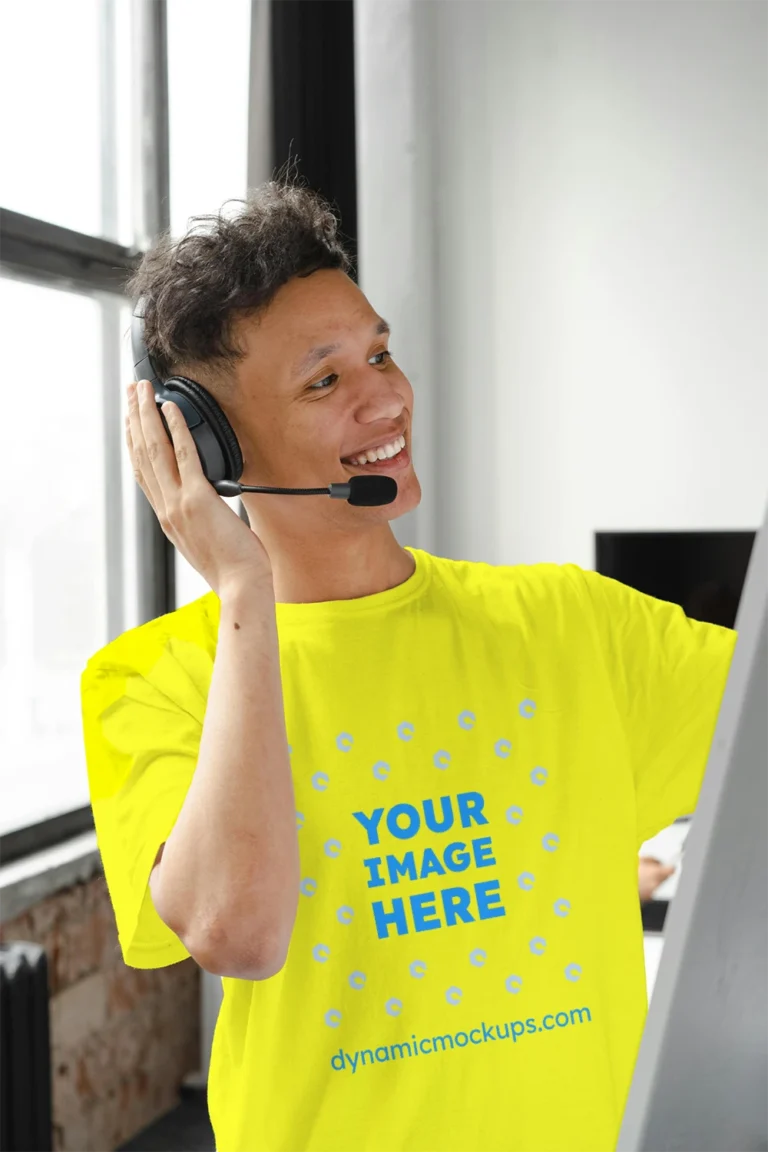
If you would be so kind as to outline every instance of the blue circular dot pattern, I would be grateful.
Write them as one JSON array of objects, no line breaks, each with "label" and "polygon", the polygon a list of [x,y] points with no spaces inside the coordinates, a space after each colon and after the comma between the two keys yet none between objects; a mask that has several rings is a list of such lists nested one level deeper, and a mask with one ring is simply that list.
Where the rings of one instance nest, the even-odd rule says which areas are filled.
[{"label": "blue circular dot pattern", "polygon": [[[538,884],[551,884],[548,860],[562,847],[559,833],[541,824],[540,804],[534,798],[551,780],[546,765],[521,759],[513,735],[484,732],[482,714],[469,706],[456,712],[454,735],[442,747],[423,750],[414,721],[400,720],[391,734],[422,769],[428,763],[449,779],[461,771],[462,784],[437,787],[439,792],[415,802],[396,798],[408,774],[392,744],[359,766],[354,731],[340,731],[335,738],[336,749],[355,764],[354,773],[365,771],[382,798],[354,812],[367,883],[357,897],[334,905],[333,920],[348,932],[359,933],[358,898],[369,927],[371,907],[380,941],[409,942],[391,955],[396,966],[390,969],[383,954],[379,978],[392,989],[378,1004],[383,1017],[400,1019],[412,1014],[417,1003],[398,979],[397,971],[420,983],[419,995],[438,996],[451,1008],[473,1002],[476,980],[496,982],[500,990],[518,998],[526,996],[525,955],[537,966],[550,964],[546,910],[539,912],[537,930],[517,942],[518,971],[505,970],[505,950],[495,936],[492,946],[472,947],[463,954],[467,972],[476,972],[471,982],[461,977],[462,963],[459,950],[437,955],[454,957],[448,968],[455,978],[444,984],[427,958],[416,950],[421,940],[437,939],[444,930],[509,916],[492,874],[502,850],[508,874],[504,900],[519,915],[533,904]],[[335,808],[310,812],[305,805],[297,814],[297,827],[305,829],[311,821],[328,832],[321,842],[322,855],[331,870],[320,880],[305,875],[299,891],[308,898],[344,877],[342,823],[333,819]],[[330,943],[321,940],[310,947],[315,964],[334,974],[334,987],[340,979],[367,1002],[375,993],[364,968],[354,964],[336,973],[345,960],[335,957]],[[349,786],[349,771],[334,768],[312,771],[310,785],[320,804],[327,805],[336,789]],[[476,788],[466,779],[474,762],[486,773],[496,764],[502,805],[493,825],[479,775]],[[548,923],[564,922],[572,911],[573,894],[550,897]],[[537,702],[526,696],[516,705],[519,722],[528,725],[537,719]],[[322,1016],[328,1028],[339,1030],[345,1019],[338,1005],[330,1003]],[[573,985],[582,977],[581,965],[570,959],[560,969],[562,980]],[[344,945],[344,957],[376,958],[369,945],[359,952]],[[457,1046],[476,1042],[471,1033],[456,1033]],[[472,760],[466,762],[467,747],[458,742],[472,743]],[[516,855],[523,867],[509,875]],[[376,999],[365,1009],[376,1018]]]}]

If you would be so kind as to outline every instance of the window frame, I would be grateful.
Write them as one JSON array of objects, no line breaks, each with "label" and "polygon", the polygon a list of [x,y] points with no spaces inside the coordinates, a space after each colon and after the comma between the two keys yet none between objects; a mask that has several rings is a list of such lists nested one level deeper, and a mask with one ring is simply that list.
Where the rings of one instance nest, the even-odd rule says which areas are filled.
[{"label": "window frame", "polygon": [[[167,13],[166,0],[133,0],[131,67],[141,79],[133,92],[131,135],[136,165],[134,234],[138,243],[131,249],[102,237],[84,234],[34,217],[0,207],[0,234],[2,238],[2,274],[6,277],[101,297],[105,354],[103,380],[107,420],[118,411],[120,359],[117,311],[126,301],[125,282],[157,235],[170,226]],[[136,486],[137,584],[139,622],[144,622],[174,610],[176,597],[174,551],[143,493]],[[10,864],[96,828],[90,804],[11,831],[0,834],[0,864]],[[110,640],[122,631],[122,551],[119,531],[107,539],[109,617]],[[112,50],[115,0],[101,0],[101,55],[102,97],[110,108],[114,99]],[[103,200],[102,208],[105,224],[114,218],[114,139],[102,137]],[[111,510],[120,495],[119,465],[108,473],[106,498]],[[122,440],[122,429],[109,427],[104,434]]]}]

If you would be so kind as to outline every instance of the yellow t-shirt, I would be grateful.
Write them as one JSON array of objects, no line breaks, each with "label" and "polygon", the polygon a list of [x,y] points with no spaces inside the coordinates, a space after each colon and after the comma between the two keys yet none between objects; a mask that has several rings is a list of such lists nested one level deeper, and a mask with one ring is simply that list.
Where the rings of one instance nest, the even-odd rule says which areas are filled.
[{"label": "yellow t-shirt", "polygon": [[[500,565],[445,559],[411,548],[416,572],[400,586],[352,601],[276,605],[283,691],[296,804],[301,866],[299,908],[286,963],[277,976],[257,982],[226,978],[211,1060],[208,1101],[218,1152],[595,1152],[614,1149],[647,1009],[637,861],[640,844],[695,808],[736,640],[735,630],[689,620],[682,609],[573,564]],[[173,828],[195,768],[217,642],[220,602],[214,593],[122,635],[91,658],[82,676],[84,732],[95,825],[126,964],[146,968],[173,964],[189,954],[155,912],[147,882],[158,849]]]}]

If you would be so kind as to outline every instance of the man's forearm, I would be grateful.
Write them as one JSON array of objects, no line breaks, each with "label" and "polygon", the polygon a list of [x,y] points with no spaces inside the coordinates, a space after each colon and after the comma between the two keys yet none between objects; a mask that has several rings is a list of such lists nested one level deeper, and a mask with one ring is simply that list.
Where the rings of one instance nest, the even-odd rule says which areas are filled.
[{"label": "man's forearm", "polygon": [[221,611],[218,643],[195,774],[178,819],[166,843],[152,890],[158,913],[179,936],[202,967],[220,974],[259,978],[281,968],[289,944],[298,905],[299,861],[294,794],[286,735],[273,588],[261,584],[253,587],[239,585],[221,590]]}]

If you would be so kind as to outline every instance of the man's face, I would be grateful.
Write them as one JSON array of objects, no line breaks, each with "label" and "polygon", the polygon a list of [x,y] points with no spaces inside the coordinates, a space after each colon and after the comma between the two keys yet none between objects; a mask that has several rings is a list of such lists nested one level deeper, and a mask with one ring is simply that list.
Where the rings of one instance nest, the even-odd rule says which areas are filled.
[{"label": "man's face", "polygon": [[[340,270],[321,270],[305,278],[295,278],[280,289],[267,311],[255,319],[245,320],[236,335],[248,354],[236,367],[237,384],[227,410],[246,459],[241,483],[287,487],[322,487],[359,475],[381,473],[395,478],[399,494],[392,504],[371,508],[352,508],[344,502],[328,499],[322,514],[363,516],[366,521],[393,520],[417,506],[422,492],[410,460],[413,393],[410,383],[390,357],[387,327],[352,280]],[[343,462],[372,446],[386,445],[404,435],[405,447],[399,456],[372,466]],[[292,513],[302,519],[322,497],[303,497],[306,509],[293,508],[303,500],[297,497],[250,497],[258,502],[292,500]]]}]

